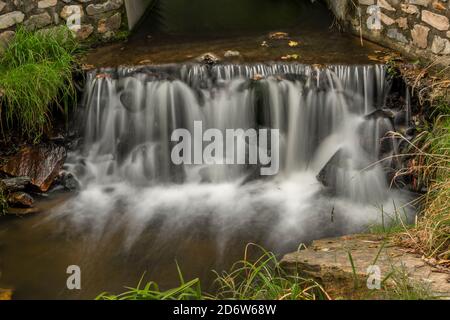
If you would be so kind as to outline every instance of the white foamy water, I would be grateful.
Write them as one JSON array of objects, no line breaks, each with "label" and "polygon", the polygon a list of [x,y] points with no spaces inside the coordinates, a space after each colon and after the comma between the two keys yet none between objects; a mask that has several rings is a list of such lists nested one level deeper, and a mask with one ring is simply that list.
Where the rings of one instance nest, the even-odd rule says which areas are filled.
[{"label": "white foamy water", "polygon": [[[388,119],[367,117],[372,112],[383,107],[389,87],[383,66],[331,66],[323,69],[297,64],[207,66],[195,65],[146,67],[138,69],[100,70],[88,75],[82,121],[84,145],[70,155],[66,167],[81,183],[81,191],[60,210],[58,216],[68,217],[75,227],[90,228],[97,234],[116,228],[124,229],[126,234],[125,246],[129,247],[155,224],[161,235],[168,235],[181,229],[207,229],[215,234],[218,244],[224,249],[229,238],[245,229],[256,232],[262,228],[267,238],[277,244],[327,235],[360,231],[367,224],[381,218],[381,209],[392,213],[394,202],[399,208],[407,199],[388,187],[385,171],[391,162],[387,161],[374,165],[379,159],[394,152],[394,144],[382,155],[379,139],[394,128]],[[270,128],[279,129],[281,134],[281,172],[275,177],[257,177],[258,165],[173,165],[169,155],[174,143],[170,141],[171,132],[180,127],[192,132],[194,121],[202,121],[205,128],[229,129]]]}]

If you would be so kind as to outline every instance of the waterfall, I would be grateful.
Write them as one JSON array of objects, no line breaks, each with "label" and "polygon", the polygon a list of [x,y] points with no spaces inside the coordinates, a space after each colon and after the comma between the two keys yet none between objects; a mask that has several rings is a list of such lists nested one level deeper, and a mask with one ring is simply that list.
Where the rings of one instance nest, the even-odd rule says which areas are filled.
[{"label": "waterfall", "polygon": [[[71,218],[83,221],[100,220],[111,212],[122,211],[129,216],[127,222],[132,239],[144,231],[145,225],[161,214],[178,226],[179,222],[201,216],[215,215],[215,223],[223,228],[230,219],[248,221],[249,217],[279,216],[278,227],[305,231],[307,218],[337,209],[349,222],[348,227],[359,226],[380,215],[377,206],[389,207],[396,192],[390,191],[385,171],[390,162],[378,161],[394,150],[395,146],[380,147],[382,138],[394,128],[389,118],[377,116],[383,109],[390,86],[384,65],[347,66],[343,65],[315,66],[290,63],[244,65],[168,65],[96,70],[88,73],[80,126],[83,138],[83,146],[70,154],[65,167],[81,182],[80,194],[65,207],[65,211],[78,212]],[[275,176],[261,178],[258,174],[258,165],[188,164],[173,164],[170,155],[175,143],[170,138],[173,130],[182,128],[194,132],[194,121],[201,121],[205,129],[214,128],[223,132],[227,129],[280,129],[280,172]]]}]

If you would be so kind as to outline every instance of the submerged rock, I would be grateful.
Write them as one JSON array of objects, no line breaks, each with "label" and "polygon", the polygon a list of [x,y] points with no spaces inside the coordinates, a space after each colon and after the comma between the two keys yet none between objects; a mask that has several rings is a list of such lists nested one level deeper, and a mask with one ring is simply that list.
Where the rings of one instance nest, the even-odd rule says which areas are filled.
[{"label": "submerged rock", "polygon": [[41,211],[39,208],[33,207],[31,208],[8,208],[7,213],[7,215],[23,216],[31,214],[39,213]]},{"label": "submerged rock", "polygon": [[44,192],[48,191],[54,180],[57,177],[66,156],[66,151],[64,147],[52,145],[27,146],[23,148],[15,155],[6,162],[0,169],[2,172],[14,177],[25,176],[29,177],[31,185],[38,189],[39,191]]},{"label": "submerged rock", "polygon": [[240,52],[238,51],[229,50],[225,52],[224,55],[225,58],[231,58],[238,57],[240,56]]},{"label": "submerged rock", "polygon": [[194,59],[199,63],[210,64],[214,64],[220,62],[220,58],[215,55],[216,54],[210,53],[205,53]]}]

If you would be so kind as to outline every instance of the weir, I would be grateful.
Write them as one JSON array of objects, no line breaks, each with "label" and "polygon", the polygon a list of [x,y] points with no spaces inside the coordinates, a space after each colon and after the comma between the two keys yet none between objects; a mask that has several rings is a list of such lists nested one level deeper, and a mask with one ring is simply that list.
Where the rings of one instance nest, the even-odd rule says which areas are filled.
[{"label": "weir", "polygon": [[[76,153],[72,171],[82,182],[91,183],[93,179],[98,183],[127,181],[140,186],[149,186],[161,183],[244,183],[258,169],[253,166],[197,165],[174,165],[170,158],[174,144],[170,138],[174,129],[183,128],[194,134],[194,121],[202,123],[205,130],[212,128],[221,130],[224,137],[226,129],[278,129],[280,133],[281,171],[279,175],[281,180],[297,172],[306,172],[314,176],[318,176],[323,168],[334,167],[324,178],[339,192],[353,200],[373,204],[386,199],[387,181],[381,165],[369,166],[383,157],[392,156],[396,149],[393,140],[381,151],[379,147],[380,139],[394,129],[390,119],[381,117],[366,117],[384,106],[389,88],[383,65],[360,66],[330,66],[324,69],[299,64],[250,65],[218,65],[213,67],[202,65],[176,65],[106,70],[90,73],[87,79],[85,117],[85,143],[83,152]],[[224,164],[231,159],[221,159]]]},{"label": "weir", "polygon": [[[244,222],[255,218],[261,222],[277,217],[277,225],[270,236],[276,238],[283,233],[283,243],[296,238],[318,238],[322,231],[309,228],[310,218],[328,225],[330,234],[336,235],[342,233],[342,225],[327,221],[330,212],[341,217],[352,231],[358,231],[369,222],[380,219],[379,208],[388,208],[405,197],[389,187],[388,175],[396,166],[397,141],[388,134],[408,124],[392,120],[384,108],[391,87],[384,65],[365,65],[357,66],[335,65],[320,67],[292,63],[288,64],[273,63],[244,65],[209,65],[195,64],[152,66],[97,70],[88,74],[80,126],[83,130],[84,144],[69,155],[65,170],[79,180],[81,192],[59,212],[76,223],[87,226],[98,223],[98,212],[102,212],[101,224],[110,223],[119,210],[125,216],[126,236],[125,246],[129,247],[158,220],[169,222],[174,218],[191,223],[206,218],[216,221],[235,219],[232,225],[249,226]],[[194,134],[194,123],[201,123],[205,129],[214,128],[223,132],[232,129],[279,129],[279,170],[275,176],[261,176],[259,164],[190,164],[174,162],[170,155],[176,143],[170,138],[175,129],[184,129]],[[247,144],[247,158],[249,137],[237,135],[236,139]],[[231,163],[224,152],[219,152],[225,157],[219,163]],[[390,112],[404,114],[405,106]],[[281,231],[288,226],[297,231]],[[230,146],[222,144],[224,151]]]},{"label": "weir", "polygon": [[[391,185],[392,174],[398,166],[395,156],[400,144],[389,132],[405,130],[409,124],[410,104],[407,99],[388,110],[392,81],[384,65],[350,65],[332,64],[324,66],[275,62],[246,64],[174,64],[98,69],[88,73],[76,125],[81,139],[67,155],[63,176],[74,178],[79,189],[43,215],[20,220],[21,233],[10,227],[0,237],[10,240],[3,250],[9,258],[2,269],[4,278],[21,288],[19,297],[49,298],[53,297],[92,298],[102,291],[118,292],[126,285],[135,285],[145,270],[147,278],[158,282],[163,289],[179,285],[174,261],[178,261],[185,277],[202,279],[202,283],[211,284],[214,275],[209,270],[224,270],[240,258],[247,243],[256,243],[279,254],[295,251],[300,243],[307,243],[311,240],[365,231],[368,225],[395,218],[397,208],[409,218],[410,194]],[[262,176],[260,170],[268,165],[246,163],[229,165],[174,163],[170,154],[177,142],[170,138],[175,129],[184,129],[193,134],[195,122],[201,122],[204,129],[214,128],[224,133],[228,129],[279,130],[279,170],[276,175]],[[74,263],[74,256],[83,273],[83,291],[62,293],[59,285],[33,290],[45,278],[50,283],[66,283],[65,273],[59,271]],[[32,270],[27,269],[29,276],[24,278],[23,261],[34,258],[33,252],[46,248],[34,261]],[[17,243],[29,250],[17,255]],[[238,136],[243,141],[248,144],[248,137]],[[276,150],[264,150],[271,156]],[[211,142],[203,141],[203,149]]]}]

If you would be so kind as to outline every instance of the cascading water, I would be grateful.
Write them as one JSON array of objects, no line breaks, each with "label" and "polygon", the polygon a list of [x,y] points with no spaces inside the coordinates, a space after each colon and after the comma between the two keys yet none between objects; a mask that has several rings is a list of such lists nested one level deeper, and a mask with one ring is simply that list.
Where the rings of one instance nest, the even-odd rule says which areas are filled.
[{"label": "cascading water", "polygon": [[[388,111],[386,105],[402,104],[393,92],[384,65],[355,66],[331,65],[326,67],[277,63],[245,65],[171,65],[97,70],[88,74],[78,124],[81,140],[68,155],[62,182],[75,184],[69,173],[79,181],[79,191],[60,194],[54,189],[42,214],[12,220],[0,225],[1,259],[1,281],[18,289],[16,298],[93,298],[103,291],[122,292],[125,285],[135,286],[145,271],[145,280],[156,281],[163,289],[179,285],[175,260],[188,280],[199,276],[205,289],[215,278],[211,270],[223,271],[242,257],[244,248],[248,243],[256,243],[280,255],[297,249],[299,244],[315,239],[364,231],[370,223],[387,222],[395,207],[402,216],[410,196],[403,190],[391,188],[389,177],[399,164],[395,156],[401,147],[389,131],[406,132],[411,116],[408,103]],[[228,129],[241,129],[245,132],[279,129],[279,172],[275,175],[259,175],[269,164],[175,164],[170,154],[178,142],[170,139],[175,128],[194,133],[199,120],[204,130],[215,129],[222,133]],[[66,268],[75,264],[82,269],[82,290],[68,290]],[[273,159],[278,148],[271,143],[264,144],[258,135],[258,147]],[[244,146],[246,160],[251,156],[249,143]],[[204,138],[200,146],[206,150],[211,142]],[[250,143],[252,137],[244,135],[236,138]],[[231,158],[227,152],[223,152],[225,162]],[[227,139],[223,146],[227,151],[230,143]]]},{"label": "cascading water", "polygon": [[[302,230],[307,230],[308,238],[316,236],[307,220],[329,221],[323,217],[335,212],[343,217],[342,222],[316,231],[333,230],[337,233],[359,230],[364,224],[381,216],[379,206],[389,207],[397,193],[389,190],[383,166],[390,165],[389,161],[377,162],[387,152],[380,149],[380,139],[393,129],[390,119],[372,115],[384,105],[389,88],[384,65],[318,67],[298,64],[257,64],[253,65],[173,65],[99,70],[88,75],[85,95],[83,147],[70,155],[65,168],[80,181],[82,187],[78,196],[67,204],[62,212],[77,212],[69,216],[79,222],[105,223],[119,211],[127,216],[128,246],[156,219],[162,217],[179,226],[201,217],[211,217],[215,226],[227,231],[254,218],[264,220],[266,216],[276,217],[276,226],[268,236],[278,238],[283,235],[283,241],[303,239]],[[276,176],[259,179],[255,165],[174,165],[170,156],[174,143],[170,139],[173,129],[184,128],[193,133],[194,121],[201,121],[205,128],[230,129],[275,128],[280,130],[280,172]],[[295,231],[290,236],[284,233],[288,228]],[[385,148],[392,154],[395,146]]]}]

